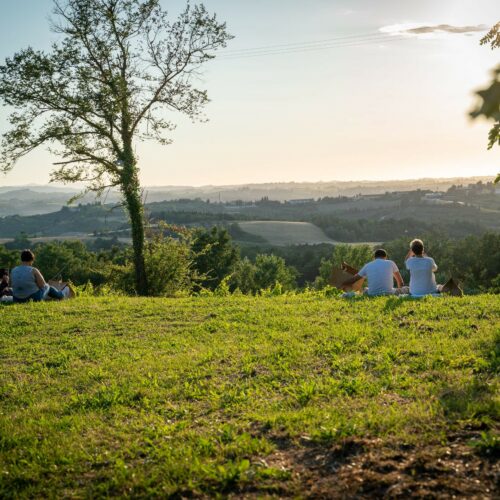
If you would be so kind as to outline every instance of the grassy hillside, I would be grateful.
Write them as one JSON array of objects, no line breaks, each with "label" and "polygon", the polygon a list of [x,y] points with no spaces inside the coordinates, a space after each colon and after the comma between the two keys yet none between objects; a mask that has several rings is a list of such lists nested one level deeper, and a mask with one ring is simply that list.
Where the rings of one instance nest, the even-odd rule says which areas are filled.
[{"label": "grassy hillside", "polygon": [[334,241],[327,237],[323,231],[318,227],[310,223],[304,222],[270,221],[247,221],[238,223],[239,227],[246,232],[264,239],[271,245],[280,246],[306,244],[334,243]]},{"label": "grassy hillside", "polygon": [[106,298],[0,307],[0,497],[199,496],[219,494],[252,497],[264,495],[334,497],[455,495],[493,498],[498,464],[498,371],[500,303],[497,295],[451,299],[401,300],[386,298],[347,301],[306,294],[288,297],[208,297],[177,299]]}]

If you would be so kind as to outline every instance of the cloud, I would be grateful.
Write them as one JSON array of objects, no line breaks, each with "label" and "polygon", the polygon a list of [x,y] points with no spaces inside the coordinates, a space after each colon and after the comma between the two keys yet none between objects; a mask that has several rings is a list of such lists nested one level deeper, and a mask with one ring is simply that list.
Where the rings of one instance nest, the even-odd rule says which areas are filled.
[{"label": "cloud", "polygon": [[405,24],[398,24],[382,27],[379,31],[392,35],[422,36],[427,37],[433,37],[437,35],[445,36],[459,34],[464,34],[469,35],[474,33],[487,31],[488,26],[484,25],[462,26],[455,26],[447,24],[431,25],[424,25],[413,23],[407,23]]},{"label": "cloud", "polygon": [[440,33],[442,32],[456,34],[461,34],[477,32],[481,32],[487,30],[487,26],[483,25],[471,26],[454,26],[446,24],[441,24],[436,26],[423,26],[406,30],[407,33],[411,34]]}]

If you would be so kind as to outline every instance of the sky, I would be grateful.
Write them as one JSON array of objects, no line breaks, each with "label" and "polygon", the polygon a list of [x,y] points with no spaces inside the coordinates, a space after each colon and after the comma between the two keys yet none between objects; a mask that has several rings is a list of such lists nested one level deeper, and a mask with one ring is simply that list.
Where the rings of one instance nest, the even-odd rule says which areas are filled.
[{"label": "sky", "polygon": [[[307,0],[205,0],[205,6],[225,21],[234,37],[227,49],[205,67],[198,85],[208,90],[211,101],[206,110],[208,123],[192,123],[179,116],[170,116],[179,125],[172,134],[173,144],[164,146],[148,142],[137,144],[142,184],[147,185],[221,185],[264,182],[409,179],[497,174],[500,156],[498,152],[486,150],[488,123],[471,123],[467,114],[475,102],[473,91],[488,84],[490,71],[499,61],[500,53],[478,45],[484,29],[500,19],[499,0]],[[26,46],[47,50],[56,35],[49,31],[48,17],[53,0],[0,0],[0,62]],[[43,148],[22,159],[11,173],[0,175],[0,185],[47,184],[54,159]],[[286,48],[274,48],[256,57],[242,57],[246,50],[288,44]],[[163,0],[163,5],[175,14],[184,4],[184,0]],[[7,108],[0,110],[0,132],[7,130]]]}]

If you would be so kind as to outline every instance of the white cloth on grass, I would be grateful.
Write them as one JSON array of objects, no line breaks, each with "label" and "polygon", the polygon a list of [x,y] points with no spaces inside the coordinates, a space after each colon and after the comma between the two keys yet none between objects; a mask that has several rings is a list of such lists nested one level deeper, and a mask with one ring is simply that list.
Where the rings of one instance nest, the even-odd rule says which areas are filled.
[{"label": "white cloth on grass", "polygon": [[362,277],[367,278],[368,282],[368,286],[367,295],[378,295],[393,294],[395,293],[394,284],[394,273],[398,272],[399,270],[397,266],[393,261],[385,259],[378,258],[366,264],[358,273]]},{"label": "white cloth on grass", "polygon": [[424,296],[422,295],[434,294],[437,292],[437,288],[434,273],[438,268],[434,260],[429,257],[412,257],[406,260],[406,267],[410,272],[410,294],[415,295]]}]

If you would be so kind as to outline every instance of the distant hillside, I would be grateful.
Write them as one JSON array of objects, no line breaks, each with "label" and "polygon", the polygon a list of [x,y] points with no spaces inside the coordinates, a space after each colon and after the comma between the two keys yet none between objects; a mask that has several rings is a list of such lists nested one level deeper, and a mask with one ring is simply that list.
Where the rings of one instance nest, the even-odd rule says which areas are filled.
[{"label": "distant hillside", "polygon": [[219,186],[185,187],[146,187],[147,197],[148,202],[173,199],[198,197],[215,201],[232,201],[236,200],[253,201],[266,197],[272,200],[280,201],[309,198],[318,198],[328,196],[351,196],[359,194],[382,194],[386,192],[420,190],[445,191],[453,185],[465,185],[481,181],[485,182],[494,180],[494,176],[488,177],[466,177],[434,179],[427,178],[423,179],[384,181],[355,181],[298,182],[269,183]]},{"label": "distant hillside", "polygon": [[308,244],[335,243],[332,239],[328,238],[320,228],[310,223],[304,222],[272,221],[246,221],[238,224],[243,231],[260,237],[273,246],[279,246]]},{"label": "distant hillside", "polygon": [[[443,192],[418,190],[410,191],[400,191],[378,195],[363,195],[294,200],[282,202],[265,198],[255,202],[211,202],[203,198],[150,202],[145,205],[147,218],[153,225],[160,221],[193,227],[231,226],[234,239],[249,242],[274,242],[279,245],[338,241],[345,242],[387,241],[409,234],[427,234],[434,231],[444,236],[459,238],[474,234],[479,235],[488,230],[500,231],[500,194],[494,185],[480,183]],[[128,225],[126,213],[117,202],[109,203],[109,196],[106,204],[94,203],[58,208],[54,205],[49,213],[22,216],[14,215],[0,217],[0,236],[1,240],[13,238],[23,232],[30,238],[60,236],[85,238],[94,233],[104,233],[122,238],[127,237]],[[17,193],[24,204],[28,203],[30,190],[22,190]],[[241,223],[240,234],[236,234],[237,223]],[[315,229],[305,233],[304,228]]]},{"label": "distant hillside", "polygon": [[[15,215],[27,216],[51,213],[60,210],[62,207],[67,205],[69,200],[80,192],[74,189],[54,188],[50,186],[41,188],[28,186],[30,187],[0,187],[0,217]],[[93,203],[96,199],[94,194],[88,194],[78,199],[77,203]],[[117,202],[120,197],[115,193],[107,198],[107,202]]]},{"label": "distant hillside", "polygon": [[[293,182],[194,187],[186,186],[145,186],[143,198],[146,203],[183,199],[193,199],[198,198],[212,202],[241,200],[246,202],[259,200],[263,198],[280,201],[313,198],[377,194],[396,191],[410,191],[418,189],[436,191],[445,191],[453,185],[465,185],[481,181],[491,181],[494,177],[454,178],[402,180],[386,181],[358,181],[346,182],[336,181],[301,183]],[[78,188],[53,186],[30,186],[0,186],[0,216],[13,215],[32,215],[53,212],[65,205],[69,199],[80,192]],[[108,203],[117,203],[121,194],[117,191],[108,191],[101,199]],[[87,194],[78,202],[89,203],[96,200],[94,194]]]}]

